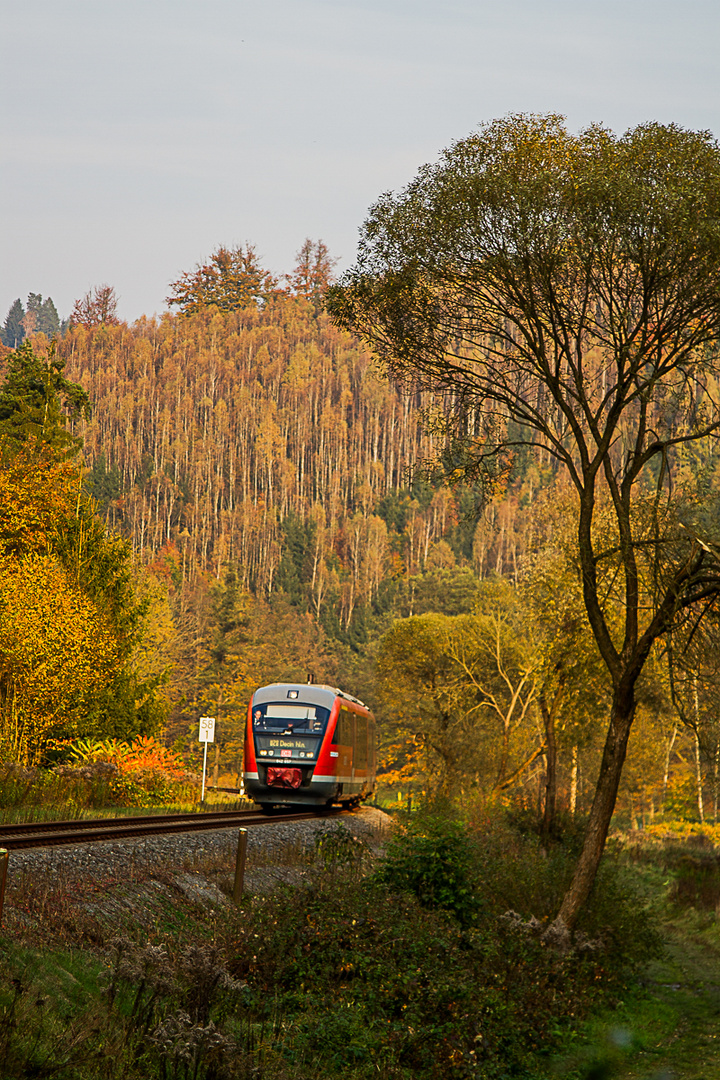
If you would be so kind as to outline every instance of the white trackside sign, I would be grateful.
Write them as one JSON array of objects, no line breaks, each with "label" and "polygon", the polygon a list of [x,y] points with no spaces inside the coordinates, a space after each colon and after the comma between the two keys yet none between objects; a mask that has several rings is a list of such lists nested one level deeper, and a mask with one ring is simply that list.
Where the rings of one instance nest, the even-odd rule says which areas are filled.
[{"label": "white trackside sign", "polygon": [[199,719],[199,741],[206,743],[214,741],[215,718],[204,716]]},{"label": "white trackside sign", "polygon": [[207,749],[209,741],[214,743],[215,718],[204,716],[199,718],[199,741],[204,744],[203,764],[201,802],[204,802],[207,761]]}]

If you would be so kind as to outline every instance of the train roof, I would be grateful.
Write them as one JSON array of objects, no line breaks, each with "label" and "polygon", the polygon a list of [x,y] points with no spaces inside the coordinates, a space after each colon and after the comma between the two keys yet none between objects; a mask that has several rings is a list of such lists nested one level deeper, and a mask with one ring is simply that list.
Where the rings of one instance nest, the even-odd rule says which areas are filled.
[{"label": "train roof", "polygon": [[252,701],[253,705],[290,698],[292,692],[293,699],[301,693],[303,703],[330,707],[336,697],[352,702],[364,709],[369,709],[361,700],[335,687],[324,684],[275,683],[255,690]]}]

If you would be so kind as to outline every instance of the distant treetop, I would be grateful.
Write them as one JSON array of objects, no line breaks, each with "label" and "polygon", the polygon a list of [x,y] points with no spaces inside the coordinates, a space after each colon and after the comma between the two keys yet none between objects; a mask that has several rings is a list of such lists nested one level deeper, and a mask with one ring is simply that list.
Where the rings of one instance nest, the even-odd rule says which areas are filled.
[{"label": "distant treetop", "polygon": [[60,331],[60,318],[51,297],[44,300],[41,294],[28,294],[27,309],[23,322],[27,334],[43,332],[50,339],[57,337]]},{"label": "distant treetop", "polygon": [[108,325],[117,325],[119,321],[117,314],[117,307],[118,299],[114,288],[107,284],[103,284],[87,292],[82,298],[75,301],[70,321],[74,325],[81,325],[89,329],[103,324]]},{"label": "distant treetop", "polygon": [[25,311],[20,298],[17,298],[11,306],[9,310],[2,328],[1,337],[4,345],[13,349],[17,347],[22,341],[25,336],[25,330],[24,323]]},{"label": "distant treetop", "polygon": [[223,313],[261,302],[276,289],[277,283],[274,277],[261,266],[254,245],[247,244],[230,248],[219,246],[206,264],[197,264],[193,271],[183,273],[179,279],[170,285],[171,293],[166,299],[168,305],[178,307],[182,314],[189,315],[213,306]]},{"label": "distant treetop", "polygon": [[293,273],[285,276],[293,295],[304,297],[311,300],[318,306],[322,303],[324,293],[333,280],[332,271],[338,260],[330,256],[328,246],[321,240],[313,241],[307,237],[297,255],[297,260]]},{"label": "distant treetop", "polygon": [[59,316],[52,299],[49,297],[43,301],[42,295],[31,292],[28,296],[26,311],[19,297],[11,305],[0,333],[0,338],[3,344],[13,349],[17,348],[27,335],[42,332],[51,340],[59,335],[61,328]]}]

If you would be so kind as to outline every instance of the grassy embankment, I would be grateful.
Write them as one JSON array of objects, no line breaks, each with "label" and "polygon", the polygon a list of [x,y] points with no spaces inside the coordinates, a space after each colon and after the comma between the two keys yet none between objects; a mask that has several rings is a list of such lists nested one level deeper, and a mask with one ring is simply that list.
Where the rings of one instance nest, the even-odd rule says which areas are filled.
[{"label": "grassy embankment", "polygon": [[89,769],[78,768],[59,771],[48,769],[20,770],[0,767],[0,825],[22,822],[37,822],[102,817],[113,817],[193,812],[220,807],[224,809],[249,808],[251,804],[232,795],[227,795],[207,787],[205,803],[200,804],[200,783],[182,783],[168,784],[166,780],[150,772],[133,780],[105,772]]},{"label": "grassy embankment", "polygon": [[641,969],[638,976],[612,1010],[597,1010],[580,1029],[565,1040],[565,1050],[555,1060],[555,1075],[602,1080],[715,1080],[720,1074],[720,830],[716,827],[689,829],[682,825],[676,830],[643,837],[624,844],[623,857],[633,878],[638,895],[652,919],[662,943],[661,952]]}]

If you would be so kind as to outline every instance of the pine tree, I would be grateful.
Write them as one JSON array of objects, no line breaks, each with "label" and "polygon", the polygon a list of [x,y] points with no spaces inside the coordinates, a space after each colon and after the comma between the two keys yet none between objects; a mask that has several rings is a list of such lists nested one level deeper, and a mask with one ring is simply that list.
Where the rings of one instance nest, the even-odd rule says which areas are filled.
[{"label": "pine tree", "polygon": [[80,386],[69,381],[62,375],[66,363],[57,357],[53,346],[47,358],[42,358],[35,353],[29,341],[25,341],[8,357],[5,382],[0,386],[0,433],[18,446],[33,438],[49,446],[61,456],[72,454],[80,447],[80,441],[66,429],[67,418],[76,419],[82,415],[89,416],[90,406],[87,394]]},{"label": "pine tree", "polygon": [[21,301],[18,297],[10,307],[1,331],[0,336],[4,345],[14,349],[18,347],[25,336],[24,320],[25,312]]},{"label": "pine tree", "polygon": [[56,308],[51,298],[48,296],[42,304],[38,314],[38,321],[37,330],[47,335],[51,340],[60,334],[60,319]]},{"label": "pine tree", "polygon": [[60,329],[60,318],[52,300],[49,296],[43,301],[42,294],[28,293],[27,312],[24,317],[23,327],[26,333],[44,333],[48,338],[52,339],[58,336]]},{"label": "pine tree", "polygon": [[33,333],[39,332],[40,328],[39,323],[40,323],[43,300],[42,294],[37,294],[30,292],[27,299],[27,308],[24,320],[24,326],[26,335]]}]

